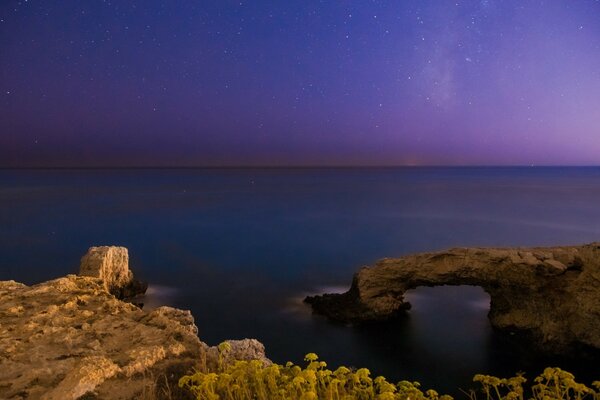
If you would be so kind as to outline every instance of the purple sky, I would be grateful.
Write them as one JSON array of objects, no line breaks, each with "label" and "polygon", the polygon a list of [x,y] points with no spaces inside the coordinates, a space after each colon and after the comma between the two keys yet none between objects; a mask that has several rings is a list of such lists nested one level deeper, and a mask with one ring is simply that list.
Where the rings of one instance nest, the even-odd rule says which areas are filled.
[{"label": "purple sky", "polygon": [[0,166],[154,166],[295,165],[600,165],[600,1],[593,1],[415,1],[295,1],[43,1],[3,1],[0,6]]}]

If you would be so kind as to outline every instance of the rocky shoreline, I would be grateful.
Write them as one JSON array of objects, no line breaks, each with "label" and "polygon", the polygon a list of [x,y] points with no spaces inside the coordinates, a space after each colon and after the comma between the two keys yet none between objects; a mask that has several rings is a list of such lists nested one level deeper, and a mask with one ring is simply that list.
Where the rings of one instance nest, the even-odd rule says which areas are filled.
[{"label": "rocky shoreline", "polygon": [[[13,281],[0,281],[0,399],[167,399],[190,398],[190,394],[177,388],[177,381],[183,375],[193,370],[215,370],[218,362],[218,350],[200,341],[191,312],[170,307],[161,307],[148,312],[133,304],[119,299],[131,297],[144,291],[147,286],[135,280],[128,266],[127,249],[120,247],[92,247],[82,259],[79,276],[71,275],[31,286]],[[229,341],[231,348],[224,359],[225,363],[240,359],[258,359],[268,364],[263,344],[253,339]]]},{"label": "rocky shoreline", "polygon": [[355,274],[349,291],[341,294],[328,294],[307,297],[305,301],[311,305],[315,313],[322,314],[334,320],[352,323],[378,322],[395,318],[410,310],[410,305],[404,298],[405,291],[422,286],[463,285],[481,286],[491,297],[489,318],[493,327],[523,334],[531,339],[531,344],[546,352],[562,353],[583,349],[600,350],[600,242],[579,246],[524,248],[457,248],[439,252],[415,254],[399,258],[381,260],[371,267],[364,267]]},{"label": "rocky shoreline", "polygon": [[[127,300],[146,291],[147,285],[134,279],[128,265],[128,251],[121,246],[91,247],[81,261],[80,273],[29,286],[13,281],[0,281],[0,399],[190,399],[191,395],[176,386],[180,377],[194,370],[215,371],[220,361],[225,364],[240,360],[258,359],[269,365],[263,344],[253,339],[228,341],[232,347],[222,359],[217,348],[201,342],[191,312],[168,307],[147,311]],[[560,353],[579,347],[600,350],[600,242],[587,245],[545,248],[496,249],[490,248],[458,248],[440,252],[417,254],[395,259],[383,259],[371,267],[364,267],[354,275],[351,290],[342,294],[328,294],[306,298],[315,311],[335,320],[354,323],[386,321],[402,315],[411,307],[404,299],[405,291],[421,286],[456,285],[480,285],[491,297],[489,318],[494,327],[524,333],[533,344],[548,352]]]}]

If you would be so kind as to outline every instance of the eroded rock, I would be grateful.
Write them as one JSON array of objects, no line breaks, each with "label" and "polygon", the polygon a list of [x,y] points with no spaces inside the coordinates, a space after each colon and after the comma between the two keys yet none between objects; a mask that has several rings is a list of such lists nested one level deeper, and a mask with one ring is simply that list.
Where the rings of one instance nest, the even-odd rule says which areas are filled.
[{"label": "eroded rock", "polygon": [[[203,370],[216,367],[219,363],[218,351],[199,340],[194,319],[190,312],[169,307],[161,307],[149,312],[116,298],[106,290],[106,278],[69,275],[68,276],[31,286],[11,281],[0,282],[0,399],[54,399],[67,400],[81,398],[114,399],[167,399],[190,398],[188,393],[177,388],[177,380],[194,369]],[[258,359],[268,364],[263,345],[251,338],[240,341],[231,341],[231,350],[221,362],[227,363],[237,359]],[[126,251],[112,252],[115,258],[122,266]],[[121,280],[115,275],[113,282]]]},{"label": "eroded rock", "polygon": [[219,362],[224,366],[231,364],[238,360],[261,360],[266,365],[271,365],[271,361],[265,357],[265,348],[262,343],[255,339],[244,339],[242,340],[228,340],[226,341],[229,345],[227,350],[221,352],[221,359],[219,356],[219,346],[212,346],[207,349],[207,368],[210,370],[216,370],[220,367]]},{"label": "eroded rock", "polygon": [[383,259],[371,267],[364,267],[355,274],[349,291],[342,294],[328,294],[305,298],[315,311],[335,320],[354,323],[390,320],[410,309],[410,304],[404,300],[404,294],[407,290],[422,286],[457,285],[473,285],[482,287],[491,297],[489,317],[493,326],[502,329],[527,332],[542,349],[557,352],[563,352],[576,346],[588,346],[600,350],[600,242],[589,245],[545,248],[457,248],[439,252],[418,254],[392,259]]},{"label": "eroded rock", "polygon": [[93,277],[101,279],[103,285],[106,290],[120,299],[124,299],[131,298],[140,294],[144,294],[147,289],[147,284],[135,279],[132,272],[129,268],[129,258],[128,251],[125,247],[113,246],[90,247],[88,251],[81,259],[79,275]]}]

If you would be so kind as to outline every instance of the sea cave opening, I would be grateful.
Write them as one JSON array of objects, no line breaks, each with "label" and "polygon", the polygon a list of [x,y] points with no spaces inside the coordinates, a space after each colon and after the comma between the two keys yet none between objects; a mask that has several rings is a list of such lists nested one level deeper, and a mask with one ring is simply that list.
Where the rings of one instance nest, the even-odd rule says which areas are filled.
[{"label": "sea cave opening", "polygon": [[444,285],[432,287],[420,287],[405,292],[405,298],[412,306],[408,313],[409,317],[410,331],[414,342],[425,351],[441,355],[456,363],[475,365],[484,365],[488,346],[492,333],[492,327],[488,317],[490,306],[490,296],[479,286],[460,285],[456,286]]}]

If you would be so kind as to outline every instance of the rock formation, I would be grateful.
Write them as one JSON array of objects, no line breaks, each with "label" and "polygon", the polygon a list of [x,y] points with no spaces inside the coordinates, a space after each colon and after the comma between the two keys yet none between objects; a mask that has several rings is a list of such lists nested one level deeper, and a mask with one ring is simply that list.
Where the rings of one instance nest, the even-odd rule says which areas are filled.
[{"label": "rock formation", "polygon": [[[0,282],[0,399],[53,399],[66,400],[82,398],[90,399],[189,398],[189,394],[177,388],[177,382],[180,377],[194,369],[202,370],[213,369],[218,365],[218,350],[199,341],[191,312],[164,306],[148,313],[129,303],[121,301],[109,292],[124,275],[122,267],[126,261],[127,251],[109,248],[101,251],[112,259],[112,264],[93,261],[94,257],[87,257],[88,265],[101,265],[102,278],[71,275],[29,287],[13,281]],[[262,344],[255,340],[230,341],[231,349],[223,361],[228,362],[238,359],[259,359],[268,364]],[[109,264],[115,266],[119,271],[104,270]]]},{"label": "rock formation", "polygon": [[99,247],[91,247],[85,255],[81,259],[79,275],[100,278],[106,290],[120,299],[127,299],[146,292],[147,288],[147,284],[134,279],[133,274],[129,268],[129,258],[128,251],[125,247],[109,246],[101,246]]},{"label": "rock formation", "polygon": [[354,323],[381,321],[391,319],[405,312],[411,307],[404,297],[405,291],[422,286],[457,285],[473,285],[482,287],[491,297],[489,317],[492,325],[497,328],[525,332],[544,350],[560,352],[579,346],[600,349],[600,242],[581,246],[541,248],[457,248],[439,252],[418,254],[392,259],[383,259],[374,266],[361,268],[354,276],[350,290],[342,294],[327,294],[306,298],[316,312],[335,320]]}]

